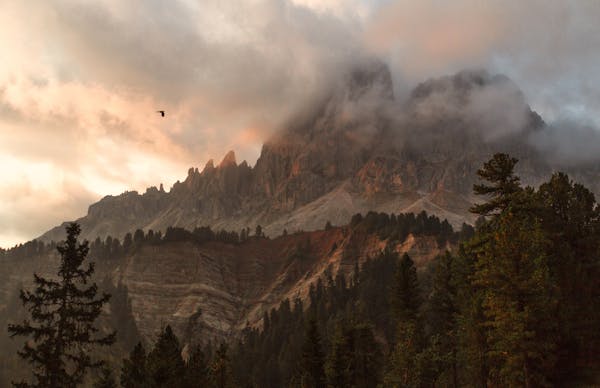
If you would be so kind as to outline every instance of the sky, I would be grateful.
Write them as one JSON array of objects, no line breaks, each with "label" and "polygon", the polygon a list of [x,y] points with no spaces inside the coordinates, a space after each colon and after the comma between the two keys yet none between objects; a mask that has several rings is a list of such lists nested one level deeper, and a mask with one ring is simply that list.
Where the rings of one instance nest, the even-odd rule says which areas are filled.
[{"label": "sky", "polygon": [[[528,102],[549,123],[559,123],[552,133],[571,142],[573,131],[597,131],[600,119],[600,0],[467,1],[279,0],[220,1],[99,0],[94,2],[62,0],[0,0],[0,46],[3,50],[0,71],[0,247],[9,247],[36,237],[57,224],[86,215],[88,206],[106,195],[116,195],[129,189],[144,192],[146,187],[163,183],[167,191],[175,181],[184,179],[190,166],[202,167],[211,157],[217,162],[231,149],[239,159],[254,164],[264,141],[285,124],[287,119],[331,83],[345,68],[365,58],[378,57],[390,66],[396,94],[400,99],[421,81],[471,68],[506,74],[522,89]],[[163,119],[156,110],[167,111]]]}]

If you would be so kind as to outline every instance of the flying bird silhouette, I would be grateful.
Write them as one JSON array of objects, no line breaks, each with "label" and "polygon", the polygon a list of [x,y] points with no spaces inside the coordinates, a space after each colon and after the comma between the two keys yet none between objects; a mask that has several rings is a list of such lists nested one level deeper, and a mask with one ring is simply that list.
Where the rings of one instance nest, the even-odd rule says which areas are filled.
[{"label": "flying bird silhouette", "polygon": [[159,110],[156,112],[161,114],[161,117],[165,117],[165,111],[163,110]]}]

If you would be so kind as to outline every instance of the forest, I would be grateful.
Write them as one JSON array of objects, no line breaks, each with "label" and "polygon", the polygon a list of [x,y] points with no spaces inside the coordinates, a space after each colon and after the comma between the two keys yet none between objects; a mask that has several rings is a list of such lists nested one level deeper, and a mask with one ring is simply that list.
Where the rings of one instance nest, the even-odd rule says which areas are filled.
[{"label": "forest", "polygon": [[[582,386],[597,383],[600,316],[599,272],[600,214],[593,193],[564,174],[556,173],[538,188],[523,187],[514,172],[517,159],[498,153],[477,172],[484,182],[474,186],[474,192],[488,199],[471,210],[482,217],[471,236],[464,235],[457,249],[438,257],[422,271],[417,271],[411,258],[387,249],[357,268],[351,278],[329,274],[310,288],[310,301],[288,300],[264,315],[263,327],[246,327],[241,338],[229,344],[213,344],[196,348],[186,364],[180,357],[177,339],[167,327],[147,356],[140,345],[132,352],[120,374],[122,383],[130,382],[131,369],[155,385],[158,370],[177,371],[157,386],[276,387],[434,387]],[[391,239],[404,237],[386,232],[393,229],[391,219],[372,217],[368,227],[375,228]],[[157,369],[155,357],[160,347],[173,349],[159,363],[165,369]]]},{"label": "forest", "polygon": [[[583,386],[597,384],[600,373],[598,355],[600,337],[600,210],[592,192],[558,171],[537,188],[523,186],[514,171],[518,161],[506,154],[496,154],[477,172],[482,181],[472,189],[484,200],[470,210],[480,217],[474,228],[465,224],[460,232],[454,232],[448,223],[423,213],[394,215],[372,213],[353,216],[350,226],[375,232],[389,244],[377,255],[356,266],[351,276],[329,272],[310,287],[309,300],[286,300],[263,316],[261,327],[248,325],[239,337],[225,343],[200,343],[184,348],[169,326],[164,327],[154,343],[129,343],[130,352],[115,369],[103,368],[94,383],[96,387],[272,387],[496,387]],[[237,244],[250,237],[250,232],[215,232],[203,227],[191,232],[172,227],[163,235],[139,231],[125,238],[124,244],[98,240],[92,243],[90,256],[104,259],[142,243],[156,244],[184,239],[199,243],[213,239]],[[418,270],[409,254],[400,254],[392,248],[394,242],[403,241],[410,232],[435,235],[440,246],[449,241],[453,248]],[[21,249],[40,250],[38,242]],[[265,238],[258,229],[252,238]],[[122,313],[128,316],[126,296]],[[112,290],[119,296],[124,290]]]}]

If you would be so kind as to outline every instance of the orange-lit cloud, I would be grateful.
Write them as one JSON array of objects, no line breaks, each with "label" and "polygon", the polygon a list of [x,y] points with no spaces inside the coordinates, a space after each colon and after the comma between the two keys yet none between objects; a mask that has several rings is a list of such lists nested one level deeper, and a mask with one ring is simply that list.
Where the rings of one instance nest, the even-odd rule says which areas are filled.
[{"label": "orange-lit cloud", "polygon": [[[325,9],[315,13],[309,6],[266,1],[225,4],[219,1],[152,3],[137,0],[82,3],[66,0],[33,1],[28,3],[8,0],[0,3],[0,43],[5,54],[0,69],[0,162],[3,178],[0,187],[0,246],[6,246],[35,237],[58,223],[84,215],[89,204],[108,194],[118,194],[125,190],[143,191],[146,187],[164,182],[166,188],[184,175],[189,166],[201,165],[210,158],[219,159],[228,149],[234,149],[240,158],[254,163],[263,141],[286,119],[296,102],[308,99],[313,90],[327,78],[325,70],[345,61],[333,56],[326,58],[325,52],[333,53],[346,32],[345,23]],[[315,44],[320,33],[315,26],[331,24],[331,37]],[[155,112],[159,109],[168,112],[164,119]]]},{"label": "orange-lit cloud", "polygon": [[503,14],[502,7],[491,6],[475,1],[441,2],[417,1],[399,1],[382,8],[374,17],[366,30],[365,37],[368,45],[375,51],[381,53],[398,52],[395,54],[402,56],[403,68],[405,72],[422,72],[437,68],[444,69],[451,63],[458,61],[467,63],[484,55],[504,34],[508,20]]},{"label": "orange-lit cloud", "polygon": [[[286,123],[298,109],[320,94],[354,61],[373,55],[382,56],[391,66],[398,96],[423,79],[470,67],[487,67],[493,72],[505,72],[522,87],[535,108],[550,117],[563,109],[599,117],[600,108],[598,62],[600,3],[573,1],[441,1],[297,0],[185,1],[103,0],[89,3],[69,0],[0,1],[0,43],[3,53],[0,69],[0,213],[0,247],[31,239],[58,223],[84,215],[89,204],[105,195],[164,183],[166,188],[184,176],[189,166],[201,166],[210,158],[220,159],[229,149],[235,150],[239,159],[254,163],[264,140]],[[165,109],[167,118],[158,117],[157,109]]]}]

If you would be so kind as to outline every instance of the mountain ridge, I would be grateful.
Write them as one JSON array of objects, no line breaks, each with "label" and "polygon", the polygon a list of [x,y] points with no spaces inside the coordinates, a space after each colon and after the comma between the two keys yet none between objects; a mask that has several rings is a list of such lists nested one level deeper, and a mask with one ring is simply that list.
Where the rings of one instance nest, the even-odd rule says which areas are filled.
[{"label": "mountain ridge", "polygon": [[[236,230],[261,225],[267,235],[278,235],[284,231],[317,230],[328,221],[339,225],[347,223],[352,214],[373,210],[394,213],[425,210],[448,220],[455,226],[475,220],[467,210],[476,200],[471,193],[477,170],[494,152],[507,152],[521,160],[517,168],[525,183],[535,185],[552,172],[553,166],[527,139],[531,134],[546,128],[542,118],[527,105],[524,95],[510,79],[501,75],[492,75],[482,70],[460,72],[454,75],[426,81],[416,86],[405,102],[395,101],[391,73],[382,62],[371,62],[366,66],[352,69],[341,77],[341,81],[318,102],[294,116],[287,126],[265,142],[255,165],[250,167],[247,162],[237,163],[234,151],[229,151],[217,166],[211,158],[202,170],[190,168],[184,181],[175,183],[169,192],[151,186],[144,194],[127,192],[117,196],[108,196],[90,206],[87,215],[78,219],[88,240],[109,235],[119,238],[136,229],[162,231],[171,226],[190,228],[207,224],[216,229]],[[43,234],[40,239],[46,241],[61,239],[62,225]],[[599,175],[594,172],[584,181]]]}]

